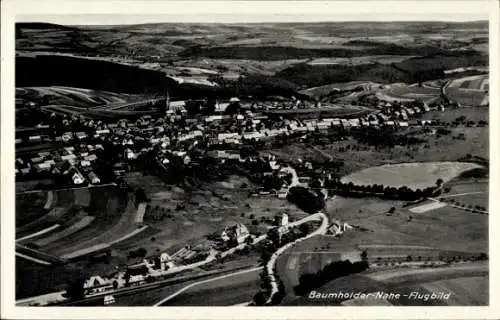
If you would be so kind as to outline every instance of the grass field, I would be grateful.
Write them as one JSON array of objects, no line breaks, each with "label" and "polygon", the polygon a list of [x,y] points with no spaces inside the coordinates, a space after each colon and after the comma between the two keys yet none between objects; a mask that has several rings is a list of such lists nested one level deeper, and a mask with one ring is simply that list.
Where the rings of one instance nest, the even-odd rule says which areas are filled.
[{"label": "grass field", "polygon": [[[183,247],[188,243],[192,245],[206,243],[206,236],[215,232],[222,232],[225,226],[243,222],[250,229],[262,232],[267,230],[265,223],[260,218],[268,218],[273,219],[276,214],[287,213],[291,220],[299,219],[307,215],[285,200],[281,200],[274,197],[248,197],[249,192],[255,186],[245,178],[238,176],[231,176],[225,181],[201,184],[196,190],[184,189],[176,187],[169,187],[157,177],[131,173],[127,177],[128,183],[133,186],[142,186],[151,200],[149,204],[150,208],[144,216],[144,222],[154,227],[157,232],[145,237],[139,237],[132,241],[127,241],[117,247],[117,254],[124,255],[130,250],[140,247],[146,248],[147,253],[164,252],[172,253]],[[252,225],[252,220],[258,220],[258,226]],[[247,184],[247,189],[241,189],[241,184]],[[164,219],[157,218],[162,215],[166,215]],[[150,240],[154,236],[154,241]]]},{"label": "grass field", "polygon": [[37,101],[43,98],[47,102],[44,104],[67,105],[81,107],[92,107],[110,104],[117,104],[129,102],[136,100],[140,100],[141,96],[125,94],[80,88],[57,86],[50,87],[32,87],[16,88],[16,98],[24,99],[32,101]]},{"label": "grass field", "polygon": [[428,87],[409,86],[404,84],[393,84],[387,86],[376,94],[378,98],[383,100],[394,101],[394,100],[401,101],[408,101],[418,99],[420,99],[426,102],[430,102],[438,98],[440,93],[439,89],[436,89]]},{"label": "grass field", "polygon": [[365,185],[382,184],[385,186],[397,187],[406,186],[414,190],[419,189],[423,189],[427,187],[435,186],[437,179],[441,179],[445,182],[450,180],[457,176],[461,173],[481,166],[471,163],[449,162],[430,162],[428,163],[407,163],[386,165],[365,169],[351,174],[341,179],[342,183],[347,183],[352,182],[356,185]]},{"label": "grass field", "polygon": [[[383,301],[370,300],[360,301],[347,301],[343,299],[311,299],[304,296],[284,305],[305,305],[377,305],[381,304],[386,305],[406,306],[463,305],[486,305],[488,301],[488,292],[485,284],[488,274],[488,264],[476,263],[468,265],[460,265],[440,268],[416,269],[393,269],[378,271],[370,271],[336,279],[318,288],[316,292],[324,293],[353,292],[374,293],[380,291],[387,293],[397,293],[401,295],[400,299],[390,299]],[[431,293],[440,288],[440,292],[450,293],[451,299],[427,300],[410,298],[411,291],[423,294]],[[466,289],[462,287],[473,281],[479,281]]]},{"label": "grass field", "polygon": [[477,75],[479,76],[475,76],[465,77],[453,80],[448,84],[447,88],[457,88],[467,90],[477,90],[484,91],[488,90],[489,80],[488,75]]},{"label": "grass field", "polygon": [[451,298],[447,301],[447,305],[452,306],[483,305],[487,305],[489,302],[489,297],[488,293],[489,289],[488,276],[480,276],[478,277],[465,277],[439,281],[431,282],[420,285],[425,289],[432,292],[451,292]]},{"label": "grass field", "polygon": [[47,199],[47,192],[38,192],[36,193],[20,194],[16,195],[16,227],[18,227],[37,219],[44,215],[47,211],[44,209]]},{"label": "grass field", "polygon": [[[426,246],[443,250],[474,252],[488,252],[488,220],[487,215],[474,214],[460,209],[447,206],[433,210],[420,213],[414,213],[410,211],[411,207],[403,208],[401,202],[367,198],[359,199],[338,197],[328,200],[326,212],[331,219],[338,219],[354,226],[365,227],[368,231],[347,232],[340,238],[334,241],[339,245],[371,245],[375,244],[388,245],[400,244],[405,245]],[[388,215],[387,213],[391,207],[396,207],[395,213]],[[320,243],[315,247],[321,247],[325,245]],[[328,242],[328,238],[321,240]]]},{"label": "grass field", "polygon": [[455,121],[458,117],[465,116],[467,121],[472,121],[477,122],[482,120],[485,121],[489,121],[489,109],[484,107],[473,107],[471,108],[447,109],[443,112],[439,111],[431,111],[422,115],[421,119],[426,120],[430,120],[437,119],[446,122],[451,122]]}]

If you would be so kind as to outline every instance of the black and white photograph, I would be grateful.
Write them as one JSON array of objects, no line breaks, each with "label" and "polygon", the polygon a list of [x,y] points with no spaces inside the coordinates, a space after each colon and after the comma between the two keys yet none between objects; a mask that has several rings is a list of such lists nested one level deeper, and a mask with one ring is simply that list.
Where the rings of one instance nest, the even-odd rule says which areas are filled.
[{"label": "black and white photograph", "polygon": [[[13,232],[10,277],[15,286],[15,307],[45,307],[105,307],[111,312],[118,307],[290,307],[355,307],[458,306],[488,307],[496,298],[490,294],[490,216],[491,208],[490,150],[490,108],[490,27],[499,28],[490,22],[491,1],[443,1],[451,5],[478,5],[475,11],[423,13],[416,11],[369,15],[365,12],[336,13],[336,1],[322,3],[330,12],[303,13],[286,9],[305,2],[279,1],[263,13],[200,14],[187,2],[185,15],[162,11],[133,14],[32,12],[14,15],[12,102],[2,104],[2,113],[12,111],[10,141],[13,154],[1,170],[12,175],[10,207],[2,207],[2,223],[9,214]],[[377,1],[360,1],[357,6],[372,5]]]}]

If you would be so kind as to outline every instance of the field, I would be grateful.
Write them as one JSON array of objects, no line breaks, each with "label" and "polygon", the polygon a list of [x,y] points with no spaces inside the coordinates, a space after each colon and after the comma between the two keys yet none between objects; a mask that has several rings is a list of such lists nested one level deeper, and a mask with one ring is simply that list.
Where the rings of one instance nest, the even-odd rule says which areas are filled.
[{"label": "field", "polygon": [[477,76],[473,76],[461,78],[453,80],[448,84],[447,88],[457,88],[465,90],[469,90],[488,91],[489,82],[488,75],[481,75]]},{"label": "field", "polygon": [[480,75],[476,76],[465,77],[456,79],[449,82],[445,88],[445,93],[452,99],[456,101],[465,106],[476,106],[485,105],[489,103],[488,95],[489,87],[489,80],[488,75]]},{"label": "field", "polygon": [[41,217],[45,212],[44,208],[47,202],[48,198],[48,194],[45,192],[39,192],[35,193],[30,193],[20,194],[17,196],[18,200],[16,203],[16,226],[19,226],[34,220]]},{"label": "field", "polygon": [[353,81],[349,82],[339,83],[334,83],[317,87],[309,88],[299,92],[313,97],[320,97],[325,96],[333,92],[338,91],[351,91],[361,89],[364,91],[370,91],[380,86],[380,84],[368,81]]},{"label": "field", "polygon": [[[122,93],[162,93],[165,86],[165,75],[204,79],[216,73],[226,82],[250,75],[264,77],[268,83],[277,84],[286,81],[300,88],[352,81],[373,81],[387,84],[397,82],[413,83],[423,80],[433,80],[441,75],[442,71],[462,67],[487,65],[488,59],[484,49],[461,51],[455,49],[484,45],[474,40],[488,36],[488,23],[456,23],[416,25],[412,23],[395,23],[390,26],[378,23],[236,24],[232,25],[164,24],[103,27],[95,26],[64,26],[45,23],[17,23],[16,28],[16,50],[18,54],[16,64],[24,71],[16,74],[17,87],[44,87],[59,85]],[[206,92],[196,86],[188,90],[190,95],[206,96]],[[183,90],[176,87],[170,90],[172,94],[189,95]],[[232,95],[233,89],[222,89],[222,96]],[[114,78],[113,82],[98,80]],[[129,54],[132,47],[134,55]]]},{"label": "field", "polygon": [[281,110],[273,110],[267,111],[264,113],[271,117],[277,117],[281,116],[285,117],[308,118],[331,117],[339,117],[348,118],[361,117],[370,113],[373,110],[366,107],[350,105],[348,106],[336,106],[328,106],[316,108],[301,109]]},{"label": "field", "polygon": [[[248,179],[238,176],[231,176],[225,181],[209,183],[204,183],[195,190],[170,187],[157,177],[131,173],[127,177],[128,183],[133,186],[142,186],[151,200],[149,204],[150,209],[145,212],[144,223],[154,226],[157,231],[154,235],[156,241],[152,241],[148,238],[138,239],[132,243],[121,245],[119,250],[123,251],[138,247],[146,248],[148,252],[166,251],[172,253],[189,243],[193,245],[206,242],[206,236],[215,232],[222,232],[225,226],[240,223],[245,224],[249,229],[263,232],[267,230],[265,223],[261,222],[261,218],[268,218],[273,219],[276,214],[287,213],[292,221],[306,216],[303,212],[286,201],[271,197],[248,197],[249,192],[254,186]],[[252,226],[252,220],[257,220],[258,226]],[[247,184],[247,189],[240,189],[243,183]]]},{"label": "field", "polygon": [[459,181],[455,183],[450,184],[452,189],[450,193],[442,196],[438,199],[444,199],[447,201],[453,200],[467,206],[471,205],[475,207],[476,206],[481,206],[487,209],[489,204],[488,181],[476,181],[473,180],[469,181]]},{"label": "field", "polygon": [[[323,293],[354,293],[358,292],[367,293],[381,292],[386,293],[398,293],[402,296],[398,299],[390,299],[382,300],[378,299],[356,300],[327,298],[321,299],[311,299],[307,297],[300,297],[284,305],[371,305],[422,306],[449,305],[457,305],[457,301],[462,305],[488,305],[487,281],[488,277],[488,265],[481,263],[440,268],[414,269],[392,269],[377,271],[368,271],[363,273],[340,278],[334,280],[317,289],[316,292]],[[439,292],[450,294],[450,299],[415,299],[410,296],[413,291],[419,294],[432,294],[437,288]],[[474,285],[465,288],[465,284],[474,281],[478,281]]]},{"label": "field", "polygon": [[465,277],[426,283],[422,285],[423,288],[431,292],[451,292],[452,294],[451,299],[447,300],[447,305],[452,306],[481,305],[485,305],[489,303],[488,293],[489,289],[488,277],[482,276],[484,277]]},{"label": "field", "polygon": [[379,99],[387,101],[411,101],[416,99],[420,99],[425,102],[429,103],[438,98],[440,94],[440,90],[428,87],[409,86],[404,84],[392,84],[385,86],[387,87],[376,93],[376,95]]},{"label": "field", "polygon": [[[419,213],[410,212],[411,207],[402,207],[402,203],[397,201],[386,201],[374,198],[357,199],[338,197],[328,200],[326,212],[329,217],[366,229],[366,231],[347,232],[341,238],[334,240],[339,245],[343,244],[358,245],[370,245],[377,244],[381,245],[396,244],[422,246],[426,246],[443,250],[474,252],[488,252],[488,216],[469,212],[449,206]],[[391,207],[395,207],[395,211],[392,215],[387,213]],[[314,247],[321,247],[326,244],[319,244]]]},{"label": "field", "polygon": [[310,61],[306,62],[311,65],[347,64],[351,65],[355,65],[377,63],[385,64],[396,63],[400,62],[416,57],[409,55],[375,55],[371,56],[367,55],[367,56],[347,58],[320,58]]},{"label": "field", "polygon": [[473,121],[477,123],[479,121],[489,121],[489,108],[481,107],[472,107],[470,108],[448,109],[443,112],[434,110],[426,113],[422,115],[421,119],[426,120],[432,120],[436,119],[445,122],[453,123],[458,117],[465,116],[467,121]]},{"label": "field", "polygon": [[66,105],[80,107],[93,107],[114,104],[121,104],[141,99],[141,97],[136,95],[121,94],[111,92],[87,89],[70,87],[54,86],[50,87],[32,87],[16,88],[16,98],[32,101],[39,101],[43,100],[43,104]]},{"label": "field", "polygon": [[427,187],[435,186],[437,179],[441,179],[445,182],[450,180],[462,173],[469,170],[481,167],[473,163],[447,162],[430,162],[428,163],[407,163],[386,165],[365,169],[351,174],[341,179],[342,183],[347,183],[352,182],[356,185],[365,185],[382,184],[385,186],[397,187],[406,186],[414,190],[419,189],[424,189]]}]

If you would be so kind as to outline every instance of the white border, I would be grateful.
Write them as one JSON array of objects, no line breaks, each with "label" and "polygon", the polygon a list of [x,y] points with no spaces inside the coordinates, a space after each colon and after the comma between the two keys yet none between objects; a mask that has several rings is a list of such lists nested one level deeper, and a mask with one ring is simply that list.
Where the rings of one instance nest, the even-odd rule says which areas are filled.
[{"label": "white border", "polygon": [[[492,284],[500,284],[498,273],[500,267],[497,242],[500,219],[496,211],[498,207],[494,201],[494,195],[500,194],[499,175],[500,146],[495,138],[499,136],[499,123],[500,117],[498,87],[500,88],[498,56],[499,52],[499,22],[498,1],[460,1],[350,1],[332,1],[328,2],[308,1],[293,2],[281,1],[186,1],[182,2],[164,1],[66,1],[44,0],[35,1],[3,0],[1,20],[1,100],[1,205],[2,209],[1,248],[1,318],[16,319],[90,319],[94,318],[107,319],[164,319],[169,318],[180,319],[257,319],[305,319],[358,318],[362,319],[379,318],[402,318],[406,319],[431,318],[449,319],[458,318],[500,318],[499,302],[500,298],[498,287]],[[490,307],[287,307],[278,308],[219,307],[203,308],[199,307],[139,308],[116,307],[108,308],[34,308],[14,306],[14,229],[14,146],[13,140],[14,126],[14,22],[17,16],[72,16],[76,25],[81,18],[100,23],[99,19],[90,18],[84,14],[115,14],[114,18],[108,17],[107,23],[125,23],[138,14],[150,16],[159,12],[164,13],[170,17],[181,16],[178,21],[193,22],[235,22],[239,22],[272,21],[315,21],[324,21],[326,16],[333,20],[465,20],[468,16],[473,20],[480,19],[485,12],[489,12],[490,28],[490,163],[491,170],[490,185],[490,285]],[[128,20],[113,20],[117,14],[128,15]]]}]

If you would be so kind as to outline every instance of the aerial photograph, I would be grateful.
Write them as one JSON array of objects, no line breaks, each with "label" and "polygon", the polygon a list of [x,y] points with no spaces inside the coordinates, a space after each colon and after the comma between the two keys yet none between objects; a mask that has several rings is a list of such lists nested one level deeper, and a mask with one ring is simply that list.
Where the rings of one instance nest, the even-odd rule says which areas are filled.
[{"label": "aerial photograph", "polygon": [[443,21],[203,22],[173,22],[159,17],[156,22],[126,24],[58,23],[41,15],[36,20],[17,17],[15,27],[15,276],[15,302],[17,306],[63,307],[129,306],[489,306],[489,20]]}]

